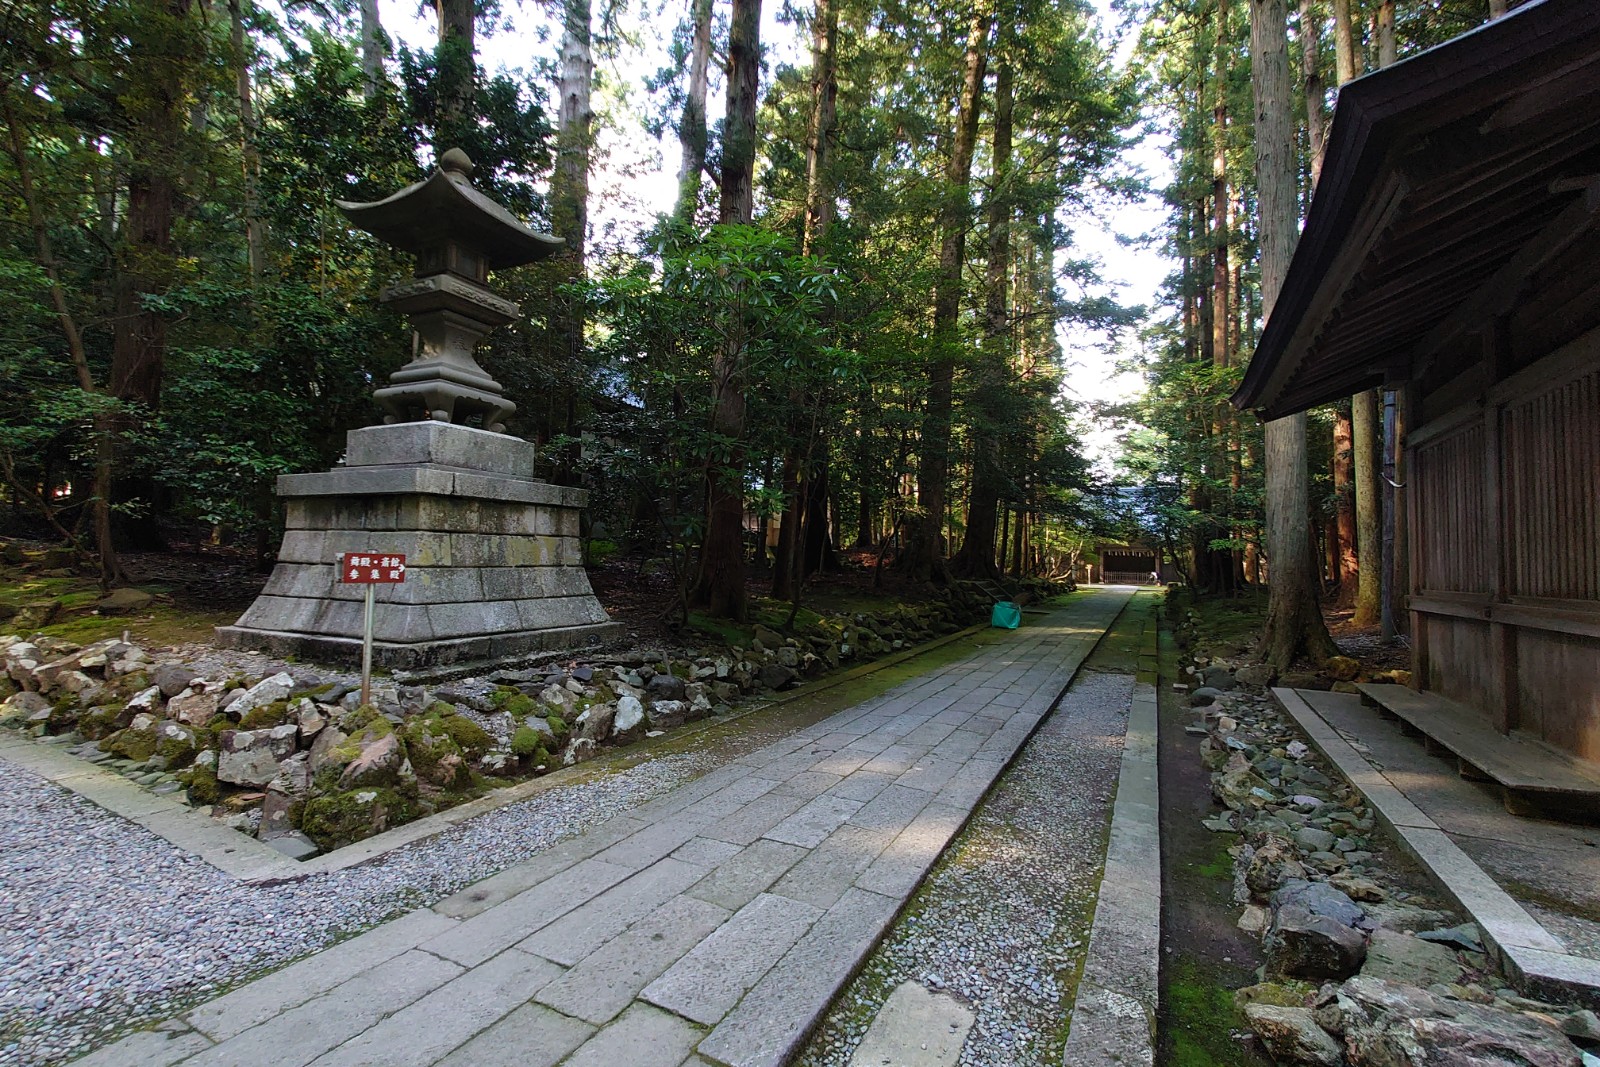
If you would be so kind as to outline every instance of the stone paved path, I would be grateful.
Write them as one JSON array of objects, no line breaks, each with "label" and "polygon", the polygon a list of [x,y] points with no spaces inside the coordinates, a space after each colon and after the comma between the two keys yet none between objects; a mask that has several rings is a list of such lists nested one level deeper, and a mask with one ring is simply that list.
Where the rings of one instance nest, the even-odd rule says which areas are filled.
[{"label": "stone paved path", "polygon": [[77,1061],[77,1067],[358,1067],[552,1067],[776,1067],[784,1062],[874,945],[991,784],[1056,701],[1131,593],[1124,588],[1093,591],[969,658],[830,717],[425,909],[418,910]]}]

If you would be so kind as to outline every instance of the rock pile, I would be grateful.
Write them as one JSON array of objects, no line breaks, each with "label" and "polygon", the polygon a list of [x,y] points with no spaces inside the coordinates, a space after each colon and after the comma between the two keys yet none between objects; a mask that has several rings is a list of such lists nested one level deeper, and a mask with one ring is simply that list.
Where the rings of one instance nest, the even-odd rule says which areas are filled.
[{"label": "rock pile", "polygon": [[[1421,1067],[1513,1064],[1576,1067],[1599,1034],[1593,1013],[1526,1000],[1504,985],[1480,943],[1476,928],[1394,885],[1375,859],[1374,820],[1355,790],[1320,761],[1261,690],[1273,673],[1260,665],[1233,665],[1198,656],[1186,670],[1187,683],[1180,683],[1197,717],[1187,731],[1198,737],[1201,757],[1212,773],[1212,793],[1222,811],[1205,819],[1208,829],[1241,835],[1233,848],[1236,901],[1243,906],[1239,928],[1262,937],[1265,962],[1260,983],[1237,992],[1236,999],[1264,1049],[1279,1063],[1340,1067]],[[1326,668],[1349,679],[1364,677],[1354,660]]]}]

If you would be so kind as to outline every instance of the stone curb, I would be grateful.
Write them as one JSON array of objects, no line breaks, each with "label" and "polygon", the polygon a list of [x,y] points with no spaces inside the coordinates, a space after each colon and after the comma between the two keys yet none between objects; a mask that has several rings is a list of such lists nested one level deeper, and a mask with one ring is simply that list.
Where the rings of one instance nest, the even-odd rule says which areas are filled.
[{"label": "stone curb", "polygon": [[1161,917],[1160,883],[1149,872],[1160,869],[1160,849],[1157,690],[1145,667],[1157,654],[1158,609],[1152,609],[1140,642],[1140,679],[1134,686],[1104,864],[1086,957],[1076,996],[1062,1062],[1065,1067],[1093,1067],[1154,1063],[1159,985]]},{"label": "stone curb", "polygon": [[1443,831],[1384,777],[1380,771],[1339,735],[1296,690],[1275,687],[1270,691],[1281,708],[1293,718],[1312,744],[1360,791],[1387,832],[1420,866],[1441,891],[1455,903],[1480,930],[1487,949],[1519,991],[1532,997],[1575,998],[1590,1008],[1600,1008],[1600,961],[1571,954],[1563,943],[1547,931]]}]

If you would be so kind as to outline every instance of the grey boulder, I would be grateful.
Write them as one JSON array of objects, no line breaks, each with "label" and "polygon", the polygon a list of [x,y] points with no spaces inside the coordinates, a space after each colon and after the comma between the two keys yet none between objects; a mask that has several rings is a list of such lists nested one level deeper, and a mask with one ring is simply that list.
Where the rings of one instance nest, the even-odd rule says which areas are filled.
[{"label": "grey boulder", "polygon": [[250,731],[238,730],[224,731],[221,735],[217,776],[220,781],[243,786],[264,787],[277,775],[280,762],[295,752],[298,728],[291,723],[267,729]]},{"label": "grey boulder", "polygon": [[151,676],[151,680],[164,696],[169,698],[176,697],[190,687],[190,683],[198,676],[195,671],[176,663],[164,663],[157,666]]},{"label": "grey boulder", "polygon": [[669,673],[657,673],[650,678],[645,687],[647,695],[654,700],[663,701],[684,700],[686,684],[683,679]]},{"label": "grey boulder", "polygon": [[1295,879],[1286,882],[1272,895],[1271,902],[1275,908],[1300,907],[1314,915],[1323,916],[1333,919],[1346,926],[1358,926],[1365,918],[1365,912],[1348,895],[1326,883]]},{"label": "grey boulder", "polygon": [[224,713],[237,718],[241,717],[255,709],[277,701],[287,699],[294,687],[293,677],[286,673],[279,673],[260,681],[225,706]]},{"label": "grey boulder", "polygon": [[1362,933],[1328,916],[1312,914],[1304,908],[1296,906],[1278,909],[1265,943],[1267,969],[1270,974],[1312,980],[1340,980],[1353,975],[1361,966],[1366,952],[1366,940]]},{"label": "grey boulder", "polygon": [[1427,991],[1363,975],[1344,982],[1316,1012],[1318,1022],[1344,1039],[1348,1064],[1358,1067],[1580,1067],[1580,1051],[1556,1027],[1527,1015],[1479,1004],[1442,998]]},{"label": "grey boulder", "polygon": [[1405,933],[1381,928],[1373,932],[1362,971],[1363,976],[1388,980],[1401,984],[1427,987],[1436,984],[1450,984],[1459,981],[1462,969],[1454,953],[1448,949]]},{"label": "grey boulder", "polygon": [[648,726],[642,703],[631,696],[622,696],[617,702],[614,716],[611,725],[612,738],[619,744],[629,744],[642,738]]},{"label": "grey boulder", "polygon": [[1274,1061],[1283,1064],[1297,1064],[1312,1067],[1339,1067],[1344,1062],[1341,1046],[1318,1025],[1311,1010],[1303,1007],[1290,1007],[1261,1003],[1250,1003],[1243,1009],[1247,1020]]},{"label": "grey boulder", "polygon": [[598,743],[610,736],[613,723],[616,713],[616,707],[608,703],[594,704],[578,715],[573,724],[579,736]]}]

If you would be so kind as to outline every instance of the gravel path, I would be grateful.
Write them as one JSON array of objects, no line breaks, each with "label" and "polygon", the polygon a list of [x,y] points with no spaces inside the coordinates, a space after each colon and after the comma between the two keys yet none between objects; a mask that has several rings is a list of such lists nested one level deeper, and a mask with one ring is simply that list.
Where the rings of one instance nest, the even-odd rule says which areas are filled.
[{"label": "gravel path", "polygon": [[893,931],[831,1009],[797,1063],[802,1067],[843,1067],[890,992],[907,979],[969,1000],[977,1018],[960,1056],[963,1067],[1015,1067],[1060,1063],[1073,985],[1088,938],[1134,679],[1127,675],[1084,672],[1019,756],[938,865]]},{"label": "gravel path", "polygon": [[365,865],[278,886],[248,887],[143,829],[0,759],[0,1011],[0,1067],[55,1064],[98,1045],[133,1024],[165,1017],[219,991],[415,907],[424,906],[650,799],[738,754],[728,751],[661,757],[609,777],[554,789],[480,817]]}]

